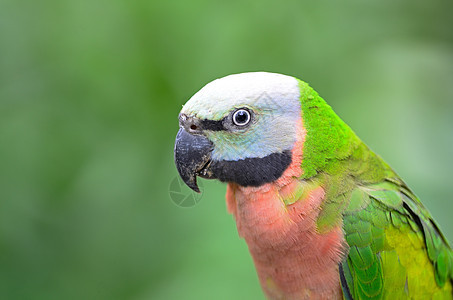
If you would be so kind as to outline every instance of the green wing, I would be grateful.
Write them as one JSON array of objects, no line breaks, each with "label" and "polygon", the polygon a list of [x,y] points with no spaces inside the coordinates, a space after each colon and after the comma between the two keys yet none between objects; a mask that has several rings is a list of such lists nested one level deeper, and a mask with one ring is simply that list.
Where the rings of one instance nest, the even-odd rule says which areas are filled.
[{"label": "green wing", "polygon": [[348,206],[343,212],[344,218],[343,226],[346,240],[349,246],[349,252],[347,258],[339,267],[340,277],[345,299],[366,299],[370,298],[405,299],[412,298],[429,299],[452,299],[453,267],[453,253],[448,243],[426,209],[411,191],[398,179],[387,179],[383,183],[360,186],[356,188],[348,195],[350,199]]},{"label": "green wing", "polygon": [[395,299],[414,298],[429,299],[433,298],[452,299],[453,257],[452,251],[436,224],[421,203],[383,160],[371,151],[309,85],[299,80],[303,120],[308,133],[304,142],[302,168],[304,172],[302,179],[322,185],[327,193],[316,222],[318,231],[322,233],[342,224],[349,249],[347,258],[339,267],[341,285],[345,299],[388,298]]}]

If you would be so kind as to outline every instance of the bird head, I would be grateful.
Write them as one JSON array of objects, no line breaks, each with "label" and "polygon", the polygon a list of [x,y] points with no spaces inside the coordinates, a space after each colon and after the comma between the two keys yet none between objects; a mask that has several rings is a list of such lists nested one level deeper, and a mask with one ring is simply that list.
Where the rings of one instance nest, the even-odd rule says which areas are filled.
[{"label": "bird head", "polygon": [[277,180],[292,162],[292,150],[297,138],[297,124],[301,117],[301,107],[299,82],[296,78],[279,74],[260,72],[231,75],[212,81],[195,94],[183,107],[179,115],[180,128],[175,141],[175,162],[180,176],[189,187],[198,192],[197,176],[210,179],[218,179],[223,182],[233,182],[243,186],[257,186]]}]

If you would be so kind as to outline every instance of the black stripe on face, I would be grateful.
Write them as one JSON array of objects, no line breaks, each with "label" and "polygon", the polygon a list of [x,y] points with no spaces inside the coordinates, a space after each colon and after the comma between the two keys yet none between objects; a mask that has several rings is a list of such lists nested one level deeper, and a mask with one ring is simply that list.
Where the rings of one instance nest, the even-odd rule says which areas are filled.
[{"label": "black stripe on face", "polygon": [[214,120],[210,120],[206,119],[200,120],[200,124],[203,130],[218,131],[228,130],[224,127],[224,123],[225,117],[224,119],[216,121]]},{"label": "black stripe on face", "polygon": [[179,116],[179,120],[180,126],[185,128],[187,132],[194,134],[203,134],[203,130],[215,131],[219,131],[228,130],[224,125],[226,117],[221,120],[197,119],[199,118],[194,117],[181,113]]},{"label": "black stripe on face", "polygon": [[212,161],[209,167],[209,171],[213,176],[209,178],[216,178],[223,182],[233,182],[245,187],[250,186],[259,186],[277,180],[289,166],[292,160],[292,156],[291,151],[288,150],[280,153],[274,153],[262,158],[248,158],[236,161],[229,161],[225,160],[221,161]]}]

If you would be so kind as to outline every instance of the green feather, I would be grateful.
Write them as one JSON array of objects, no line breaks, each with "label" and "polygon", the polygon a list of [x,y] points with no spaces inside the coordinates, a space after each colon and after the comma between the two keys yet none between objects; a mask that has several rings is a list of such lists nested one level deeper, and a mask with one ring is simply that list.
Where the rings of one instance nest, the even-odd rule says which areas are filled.
[{"label": "green feather", "polygon": [[346,263],[342,263],[343,276],[353,299],[373,298],[378,299],[430,298],[434,296],[444,299],[452,299],[453,267],[453,253],[447,241],[425,207],[396,174],[382,159],[371,151],[333,111],[316,92],[305,83],[300,81],[302,115],[304,124],[307,131],[304,146],[302,166],[303,172],[302,179],[316,180],[325,190],[326,196],[317,220],[318,232],[323,233],[342,223],[346,242],[349,246]]},{"label": "green feather", "polygon": [[[306,139],[304,143],[304,159],[302,163],[302,168],[304,171],[303,178],[309,178],[315,175],[321,170],[329,170],[333,171],[339,167],[336,164],[338,160],[349,156],[349,147],[359,144],[360,140],[354,135],[349,127],[336,115],[328,104],[305,82],[299,80],[299,86],[301,94],[302,117],[304,121],[304,125],[307,130]],[[331,145],[337,145],[332,148]]]}]

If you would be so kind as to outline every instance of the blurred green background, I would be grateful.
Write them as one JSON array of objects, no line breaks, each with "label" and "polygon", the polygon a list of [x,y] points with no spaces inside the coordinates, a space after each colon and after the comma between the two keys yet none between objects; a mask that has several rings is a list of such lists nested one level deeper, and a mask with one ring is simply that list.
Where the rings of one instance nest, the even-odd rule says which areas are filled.
[{"label": "blurred green background", "polygon": [[453,1],[365,1],[347,0],[339,4],[332,1],[206,1],[44,0],[40,1],[0,0],[0,299],[263,299],[246,245],[238,236],[233,218],[226,212],[224,199],[225,185],[204,181],[205,191],[200,203],[192,208],[181,209],[169,199],[168,188],[177,173],[173,161],[173,141],[178,128],[177,116],[182,104],[207,82],[231,73],[265,70],[293,75],[310,83],[351,127],[404,178],[429,208],[449,238],[453,240],[452,196],[453,140]]}]

